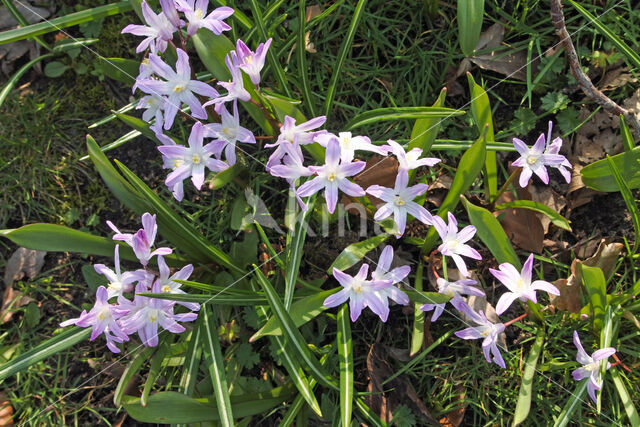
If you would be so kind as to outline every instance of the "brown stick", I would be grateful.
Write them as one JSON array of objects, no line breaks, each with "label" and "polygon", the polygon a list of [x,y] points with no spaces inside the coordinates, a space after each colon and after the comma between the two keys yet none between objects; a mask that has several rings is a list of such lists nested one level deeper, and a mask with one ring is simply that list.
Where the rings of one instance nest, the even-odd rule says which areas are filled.
[{"label": "brown stick", "polygon": [[583,92],[590,98],[603,107],[603,109],[611,114],[623,115],[628,122],[632,124],[637,138],[640,138],[640,123],[634,113],[620,106],[595,87],[589,77],[582,71],[576,51],[566,27],[563,13],[561,0],[550,0],[551,12],[551,18],[557,33],[561,40],[565,48],[570,66],[571,71]]}]

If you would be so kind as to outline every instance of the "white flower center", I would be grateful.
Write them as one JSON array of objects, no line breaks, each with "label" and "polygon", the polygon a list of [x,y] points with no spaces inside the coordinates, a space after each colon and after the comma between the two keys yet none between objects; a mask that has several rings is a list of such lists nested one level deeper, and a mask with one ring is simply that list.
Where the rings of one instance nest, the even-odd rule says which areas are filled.
[{"label": "white flower center", "polygon": [[223,128],[222,132],[227,138],[232,139],[236,137],[237,133],[235,128],[230,128],[226,127],[224,128]]},{"label": "white flower center", "polygon": [[174,86],[173,90],[175,93],[179,93],[185,90],[186,89],[187,83],[185,82],[180,82],[182,83],[178,83]]},{"label": "white flower center", "polygon": [[105,307],[101,309],[101,310],[97,315],[98,320],[101,321],[108,321],[111,317],[111,313],[109,307],[110,306],[105,306]]},{"label": "white flower center", "polygon": [[522,278],[521,278],[516,282],[515,286],[516,290],[521,291],[521,292],[526,290],[528,287]]},{"label": "white flower center", "polygon": [[118,281],[116,281],[114,282],[109,283],[108,288],[112,290],[119,291],[123,288],[122,282]]},{"label": "white flower center", "polygon": [[173,168],[174,170],[181,166],[184,163],[182,159],[174,159],[173,162]]},{"label": "white flower center", "polygon": [[398,206],[400,207],[405,205],[405,201],[399,196],[397,196],[395,202],[396,206]]},{"label": "white flower center", "polygon": [[327,175],[327,180],[331,182],[333,182],[336,178],[336,173],[334,172],[332,172]]},{"label": "white flower center", "polygon": [[288,141],[292,144],[294,143],[295,133],[291,130],[287,130],[282,133],[283,138],[287,141]]},{"label": "white flower center", "polygon": [[340,146],[344,148],[345,148],[349,147],[352,138],[350,136],[344,135],[339,137]]},{"label": "white flower center", "polygon": [[250,65],[253,63],[253,56],[249,55],[251,56],[244,57],[246,58],[244,60],[245,64]]},{"label": "white flower center", "polygon": [[460,243],[456,240],[458,239],[450,239],[452,240],[448,240],[446,244],[449,249],[451,250],[455,250],[455,249],[459,244]]},{"label": "white flower center", "polygon": [[590,372],[599,371],[600,367],[600,361],[595,361],[584,366],[585,369]]},{"label": "white flower center", "polygon": [[171,287],[167,284],[165,284],[161,289],[163,293],[170,293],[171,291]]},{"label": "white flower center", "polygon": [[203,10],[198,8],[198,9],[195,10],[194,14],[196,18],[197,19],[201,19],[204,15],[204,14]]},{"label": "white flower center", "polygon": [[191,159],[193,164],[199,164],[202,162],[202,158],[200,154],[196,153],[193,153]]},{"label": "white flower center", "polygon": [[158,310],[156,309],[149,309],[148,314],[149,323],[150,322],[157,322],[159,315]]},{"label": "white flower center", "polygon": [[354,281],[356,282],[352,283],[352,289],[355,293],[359,293],[363,292],[363,283],[360,281]]},{"label": "white flower center", "polygon": [[527,158],[527,162],[530,166],[531,165],[535,164],[538,160],[538,156],[530,155]]}]

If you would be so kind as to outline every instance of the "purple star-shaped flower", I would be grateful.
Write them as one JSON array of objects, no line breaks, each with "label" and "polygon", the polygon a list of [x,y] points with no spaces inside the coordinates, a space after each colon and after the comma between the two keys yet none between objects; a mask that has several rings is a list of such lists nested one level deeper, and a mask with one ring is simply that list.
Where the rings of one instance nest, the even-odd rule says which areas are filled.
[{"label": "purple star-shaped flower", "polygon": [[[131,24],[126,26],[122,31],[123,34],[128,33],[147,37],[136,47],[136,52],[139,53],[150,47],[152,52],[165,52],[168,42],[173,39],[173,34],[179,27],[170,21],[174,19],[170,6],[167,9],[172,19],[170,20],[168,16],[163,12],[159,14],[155,14],[145,1],[143,0],[141,5],[142,13],[147,25],[137,25]],[[184,25],[183,21],[178,21],[178,24]],[[164,4],[168,2],[163,0]]]},{"label": "purple star-shaped flower", "polygon": [[164,130],[170,129],[173,124],[176,115],[183,102],[187,104],[191,110],[193,117],[201,119],[207,119],[207,113],[194,93],[207,97],[214,98],[219,95],[217,91],[206,83],[196,80],[191,80],[191,71],[188,54],[181,49],[177,49],[178,58],[175,71],[158,56],[150,53],[149,60],[153,72],[166,80],[148,79],[138,82],[138,87],[145,92],[154,95],[162,95],[166,96],[164,108]]},{"label": "purple star-shaped flower", "polygon": [[543,290],[554,295],[559,296],[560,292],[555,286],[548,282],[541,280],[531,281],[532,275],[534,255],[530,254],[523,266],[522,272],[518,272],[516,268],[510,263],[504,263],[499,265],[499,270],[489,269],[490,273],[500,281],[503,285],[509,289],[509,292],[504,293],[500,298],[496,306],[496,312],[499,315],[506,311],[516,298],[522,301],[530,300],[535,303],[537,302],[536,295],[536,290]]},{"label": "purple star-shaped flower", "polygon": [[260,72],[264,66],[266,54],[272,41],[271,37],[264,43],[260,43],[253,53],[242,40],[238,39],[236,44],[237,66],[248,75],[255,86],[259,85],[261,79]]},{"label": "purple star-shaped flower", "polygon": [[356,174],[362,171],[366,165],[363,161],[353,162],[341,162],[340,157],[340,150],[339,143],[335,140],[331,140],[328,145],[325,158],[325,165],[321,166],[309,166],[309,170],[316,174],[317,176],[301,185],[296,193],[302,197],[311,196],[324,188],[327,206],[329,213],[333,213],[337,204],[339,190],[348,195],[356,197],[365,195],[365,191],[358,185],[352,182],[347,178]]},{"label": "purple star-shaped flower", "polygon": [[90,338],[91,342],[101,334],[104,334],[107,343],[107,347],[114,353],[120,353],[120,349],[116,345],[116,343],[121,343],[129,340],[128,336],[122,329],[117,320],[121,315],[117,310],[116,306],[108,303],[109,296],[107,290],[104,286],[100,286],[96,292],[96,301],[94,306],[88,313],[84,309],[78,318],[68,320],[59,324],[62,328],[73,324],[82,327],[92,326],[92,333]]},{"label": "purple star-shaped flower", "polygon": [[323,125],[326,120],[326,116],[319,116],[296,126],[296,120],[292,117],[285,115],[283,124],[280,129],[280,134],[274,144],[265,144],[265,148],[269,148],[276,147],[276,148],[269,158],[266,166],[267,172],[272,167],[280,163],[281,159],[291,150],[295,150],[299,151],[302,157],[300,146],[313,143],[316,136],[327,131],[321,131],[309,132]]},{"label": "purple star-shaped flower", "polygon": [[354,323],[358,318],[365,307],[369,307],[372,311],[380,317],[383,322],[386,322],[389,312],[387,297],[381,299],[378,294],[380,290],[392,286],[391,280],[366,280],[369,268],[369,264],[363,264],[356,276],[351,276],[333,267],[333,275],[343,288],[343,289],[332,295],[326,298],[323,304],[326,307],[335,307],[349,300],[350,314],[351,319]]},{"label": "purple star-shaped flower", "polygon": [[[438,289],[438,293],[449,296],[453,299],[462,295],[485,296],[485,293],[480,289],[474,286],[478,283],[474,280],[459,280],[454,282],[450,282],[442,278],[438,277],[436,281]],[[434,322],[438,319],[445,309],[446,303],[442,303],[440,304],[425,304],[420,307],[421,310],[426,311],[435,310],[430,321]]]},{"label": "purple star-shaped flower", "polygon": [[[512,163],[513,166],[522,167],[522,171],[519,180],[520,186],[524,188],[528,185],[529,180],[534,173],[547,185],[549,182],[549,176],[545,166],[555,167],[562,171],[565,166],[572,167],[566,158],[558,153],[562,142],[557,139],[546,148],[546,142],[545,135],[541,134],[534,145],[530,148],[521,140],[517,138],[513,138],[513,142],[514,146],[519,153],[521,157]],[[551,126],[550,124],[549,135],[549,139],[551,136]]]},{"label": "purple star-shaped flower", "polygon": [[[182,285],[174,280],[187,280],[193,272],[193,265],[189,264],[185,266],[177,272],[172,275],[168,266],[162,256],[158,256],[159,275],[156,281],[159,285],[160,291],[164,293],[179,294],[185,294],[187,293],[180,289]],[[176,301],[176,303],[184,306],[193,311],[198,311],[200,308],[200,304],[187,302]]]},{"label": "purple star-shaped flower", "polygon": [[109,280],[109,284],[107,285],[108,299],[121,295],[125,292],[130,292],[133,288],[133,283],[137,281],[144,281],[146,278],[146,272],[142,270],[121,273],[119,254],[119,245],[115,245],[114,260],[115,272],[103,264],[95,264],[94,268],[96,272],[105,276]]},{"label": "purple star-shaped flower", "polygon": [[394,286],[395,284],[400,283],[409,275],[411,268],[408,264],[391,269],[391,265],[393,261],[394,255],[393,247],[387,244],[381,254],[375,270],[371,275],[372,281],[383,281],[390,280],[392,285],[388,287],[379,290],[377,294],[384,299],[389,298],[401,305],[407,305],[410,301],[406,293]]},{"label": "purple star-shaped flower", "polygon": [[231,30],[231,27],[223,21],[234,13],[234,9],[225,6],[217,8],[207,15],[209,0],[174,0],[179,10],[183,12],[188,21],[187,32],[188,36],[193,36],[199,28],[204,28],[208,29],[218,36],[224,31]]},{"label": "purple star-shaped flower", "polygon": [[573,342],[577,349],[576,360],[583,366],[572,371],[572,376],[575,381],[581,381],[589,377],[587,388],[589,396],[597,405],[597,397],[595,392],[601,389],[602,385],[602,379],[600,376],[600,370],[603,363],[606,363],[605,370],[608,370],[612,365],[606,360],[611,356],[616,353],[616,349],[612,347],[603,348],[596,351],[590,356],[587,354],[582,345],[577,331],[573,332]]},{"label": "purple star-shaped flower", "polygon": [[212,138],[215,145],[214,155],[218,158],[224,149],[226,161],[230,166],[236,163],[236,142],[255,144],[256,140],[254,134],[247,129],[239,125],[239,118],[237,105],[237,101],[234,101],[233,108],[233,115],[230,114],[224,106],[221,106],[221,123],[213,123],[204,125],[204,136]]},{"label": "purple star-shaped flower", "polygon": [[464,262],[460,255],[478,260],[482,259],[480,254],[474,249],[465,243],[471,239],[476,232],[476,228],[471,225],[467,226],[458,233],[457,221],[452,213],[448,212],[449,225],[445,224],[444,220],[438,216],[433,216],[433,224],[441,238],[443,242],[437,249],[445,256],[450,256],[463,276],[468,277],[469,273]]},{"label": "purple star-shaped flower", "polygon": [[468,340],[475,339],[483,339],[482,346],[483,353],[487,362],[491,363],[492,361],[504,369],[507,367],[501,355],[498,345],[498,341],[499,335],[503,332],[505,328],[504,324],[500,323],[495,324],[489,321],[483,312],[476,313],[467,305],[461,297],[452,298],[451,302],[454,307],[465,315],[468,319],[477,324],[477,326],[470,327],[460,331],[455,332],[455,335],[462,339]]}]

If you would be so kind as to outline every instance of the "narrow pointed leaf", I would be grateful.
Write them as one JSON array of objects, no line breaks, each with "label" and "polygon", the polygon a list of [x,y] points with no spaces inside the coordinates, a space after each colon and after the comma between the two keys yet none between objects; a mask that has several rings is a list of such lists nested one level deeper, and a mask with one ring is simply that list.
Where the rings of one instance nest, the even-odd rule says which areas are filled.
[{"label": "narrow pointed leaf", "polygon": [[458,37],[461,49],[464,55],[468,57],[472,56],[478,43],[482,27],[484,11],[484,0],[458,0],[457,5]]},{"label": "narrow pointed leaf", "polygon": [[502,226],[492,213],[485,209],[470,203],[464,196],[460,196],[467,211],[471,224],[475,226],[477,230],[477,235],[488,248],[499,263],[510,263],[519,269],[521,266],[519,259],[511,243]]},{"label": "narrow pointed leaf", "polygon": [[368,111],[358,114],[345,125],[345,129],[352,129],[363,126],[382,121],[392,121],[416,119],[439,119],[462,115],[465,115],[464,111],[441,107],[390,107],[386,108],[381,108]]},{"label": "narrow pointed leaf", "polygon": [[[414,303],[414,317],[412,335],[410,349],[410,356],[417,354],[421,349],[424,342],[424,311],[421,310],[422,303]],[[420,262],[416,270],[414,286],[416,291],[423,291],[423,274],[424,266],[423,262]]]},{"label": "narrow pointed leaf", "polygon": [[[582,181],[588,187],[597,191],[608,192],[618,192],[619,188],[610,168],[609,163],[607,159],[602,159],[588,165],[581,169]],[[634,189],[640,188],[640,169],[637,164],[640,160],[640,147],[636,147],[631,150],[612,156],[611,158],[629,188]]]},{"label": "narrow pointed leaf", "polygon": [[[609,165],[610,169],[631,216],[634,227],[635,235],[634,243],[632,251],[636,252],[640,243],[640,210],[634,196],[615,163],[610,156],[607,155],[606,159]],[[640,165],[636,168],[640,169]]]},{"label": "narrow pointed leaf", "polygon": [[525,421],[530,411],[532,392],[533,394],[533,381],[536,371],[536,367],[540,355],[543,349],[544,340],[545,336],[544,332],[544,328],[540,326],[534,343],[530,349],[525,365],[523,374],[517,403],[514,416],[513,425],[518,425]]},{"label": "narrow pointed leaf", "polygon": [[640,416],[637,411],[633,400],[631,397],[618,369],[613,369],[608,372],[614,383],[618,395],[628,417],[629,425],[636,426],[640,425]]},{"label": "narrow pointed leaf", "polygon": [[352,244],[346,247],[338,256],[327,270],[327,274],[332,274],[334,268],[342,271],[348,269],[362,260],[366,255],[366,254],[375,249],[388,239],[390,235],[386,233],[383,233],[367,239],[363,241]]},{"label": "narrow pointed leaf", "polygon": [[574,392],[572,392],[563,409],[559,415],[555,420],[554,427],[564,427],[570,422],[575,420],[573,416],[574,412],[581,406],[582,402],[587,390],[588,380],[583,380],[578,383]]},{"label": "narrow pointed leaf", "polygon": [[199,371],[202,354],[202,320],[205,316],[198,316],[196,323],[189,336],[187,350],[185,356],[185,360],[179,385],[180,390],[184,395],[192,396],[196,385]]},{"label": "narrow pointed leaf", "polygon": [[337,319],[338,328],[337,335],[337,342],[339,359],[340,381],[340,419],[343,426],[351,426],[351,416],[353,407],[354,389],[353,380],[354,382],[354,370],[352,348],[351,328],[347,304],[343,304],[338,312]]},{"label": "narrow pointed leaf", "polygon": [[[415,121],[411,134],[408,149],[418,148],[423,151],[422,155],[425,156],[431,148],[439,131],[440,127],[441,118],[423,118]],[[444,106],[446,95],[446,87],[441,90],[441,91],[438,97],[432,106],[435,108],[440,108]],[[416,172],[415,168],[409,172],[409,185],[411,185]]]},{"label": "narrow pointed leaf", "polygon": [[595,331],[599,331],[603,328],[606,302],[606,280],[603,271],[598,267],[592,267],[579,263],[582,273],[582,280],[589,297],[591,312],[591,317]]},{"label": "narrow pointed leaf", "polygon": [[157,350],[151,358],[149,372],[146,379],[140,399],[142,406],[146,406],[151,391],[156,381],[162,370],[162,364],[169,348],[165,336],[164,338],[158,346]]},{"label": "narrow pointed leaf", "polygon": [[122,375],[114,392],[113,402],[116,407],[120,406],[125,391],[129,383],[140,370],[142,366],[154,352],[157,349],[153,347],[139,347],[134,356],[129,363],[122,374]]},{"label": "narrow pointed leaf", "polygon": [[271,308],[276,315],[280,323],[286,338],[295,350],[297,354],[306,364],[310,372],[319,383],[324,386],[336,390],[340,389],[333,379],[319,363],[317,359],[311,353],[302,335],[285,309],[274,288],[257,266],[254,265],[254,271],[258,282],[265,292],[269,301]]},{"label": "narrow pointed leaf", "polygon": [[205,304],[201,309],[201,314],[203,318],[202,324],[204,341],[204,355],[208,365],[214,391],[220,422],[225,427],[230,427],[234,425],[233,418],[233,411],[231,405],[229,394],[229,389],[226,378],[224,360],[221,349],[218,332],[217,315],[217,310]]},{"label": "narrow pointed leaf", "polygon": [[3,381],[13,375],[26,369],[30,366],[35,364],[49,357],[74,346],[80,342],[88,339],[91,334],[91,329],[73,326],[61,333],[41,343],[37,346],[13,358],[4,364],[0,366],[0,381]]},{"label": "narrow pointed leaf", "polygon": [[314,198],[309,204],[308,209],[300,215],[293,231],[290,230],[287,237],[286,256],[285,288],[284,303],[285,309],[290,310],[293,299],[293,296],[303,254],[304,244],[308,228],[307,220],[309,213],[313,210]]},{"label": "narrow pointed leaf", "polygon": [[517,208],[532,210],[544,214],[550,219],[552,223],[558,227],[568,231],[572,231],[568,220],[551,208],[539,202],[528,200],[515,200],[517,201],[508,202],[501,204],[495,205],[495,210],[497,211],[506,209]]}]

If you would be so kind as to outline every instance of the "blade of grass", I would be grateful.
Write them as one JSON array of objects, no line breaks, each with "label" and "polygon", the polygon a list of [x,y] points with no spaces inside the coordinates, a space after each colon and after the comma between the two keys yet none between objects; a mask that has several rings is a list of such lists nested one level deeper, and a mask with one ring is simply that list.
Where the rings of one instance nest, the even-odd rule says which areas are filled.
[{"label": "blade of grass", "polygon": [[122,374],[115,391],[114,392],[113,402],[116,407],[120,407],[123,396],[128,384],[140,370],[142,366],[149,358],[153,354],[156,349],[155,347],[143,347],[138,349],[133,358],[129,363]]},{"label": "blade of grass", "polygon": [[620,127],[622,140],[625,152],[629,152],[633,149],[635,145],[633,137],[625,118],[624,119],[624,115],[620,114]]},{"label": "blade of grass", "polygon": [[0,44],[4,44],[33,37],[52,32],[58,31],[63,28],[74,26],[79,24],[130,11],[132,7],[128,0],[123,2],[114,3],[74,13],[47,21],[34,24],[8,31],[0,32]]},{"label": "blade of grass", "polygon": [[351,331],[350,322],[347,303],[343,305],[338,312],[337,317],[338,330],[337,331],[337,342],[339,359],[340,381],[340,418],[343,426],[351,426],[351,417],[353,406],[354,388],[353,384],[354,378],[354,372]]},{"label": "blade of grass", "polygon": [[640,416],[637,411],[634,404],[633,400],[629,394],[628,390],[623,381],[618,370],[617,369],[613,369],[608,372],[613,381],[619,396],[621,402],[624,408],[626,413],[629,420],[629,425],[636,426],[640,425]]},{"label": "blade of grass", "polygon": [[[279,427],[289,427],[295,420],[300,410],[302,409],[305,402],[303,395],[299,394],[294,400],[290,406],[280,422]],[[309,380],[309,388],[312,393],[313,390],[317,384],[317,382],[314,377]],[[329,354],[326,354],[321,357],[320,362],[321,366],[325,366],[329,356]]]},{"label": "blade of grass", "polygon": [[149,371],[140,399],[142,406],[146,406],[148,402],[148,398],[157,378],[162,370],[162,364],[169,348],[166,338],[157,346],[157,350],[151,359]]},{"label": "blade of grass", "polygon": [[565,427],[569,422],[574,421],[573,417],[573,413],[580,407],[584,396],[586,392],[587,386],[589,380],[584,380],[579,382],[574,391],[556,420],[555,419],[554,427]]},{"label": "blade of grass", "polygon": [[200,314],[204,317],[202,322],[203,334],[205,338],[204,355],[209,367],[209,372],[212,381],[220,422],[225,427],[230,427],[234,426],[233,416],[226,377],[224,362],[219,340],[217,318],[217,311],[215,308],[205,304],[201,309]]},{"label": "blade of grass", "polygon": [[310,212],[313,210],[314,198],[308,204],[308,209],[300,214],[293,233],[289,232],[287,238],[285,285],[284,306],[286,310],[290,309],[292,304],[296,281],[300,266],[301,261],[303,254],[304,244],[308,226],[306,220]]},{"label": "blade of grass", "polygon": [[[10,14],[11,14],[21,27],[25,27],[29,25],[29,23],[22,14],[15,6],[12,0],[2,0],[2,2],[6,7]],[[34,35],[33,39],[47,50],[50,51],[52,50],[50,45],[44,41],[41,37],[35,36]]]},{"label": "blade of grass", "polygon": [[306,55],[306,43],[305,39],[306,25],[306,0],[299,0],[298,13],[299,24],[296,50],[298,61],[298,72],[302,85],[303,101],[307,107],[311,117],[316,117],[316,110],[310,86],[307,72]]},{"label": "blade of grass", "polygon": [[329,119],[332,106],[336,92],[339,78],[346,58],[351,48],[355,34],[367,3],[367,0],[358,0],[348,31],[341,45],[329,84],[327,88],[324,110],[324,115]]},{"label": "blade of grass", "polygon": [[194,327],[189,336],[188,345],[183,366],[182,375],[180,379],[179,388],[182,393],[189,396],[193,396],[194,391],[199,371],[202,354],[201,339],[202,341],[202,320],[205,316],[199,316]]},{"label": "blade of grass", "polygon": [[34,65],[38,62],[42,60],[50,58],[54,56],[53,54],[46,54],[35,58],[24,65],[17,71],[14,74],[5,84],[0,91],[0,107],[2,105],[11,92],[11,91],[17,84],[22,76]]}]

